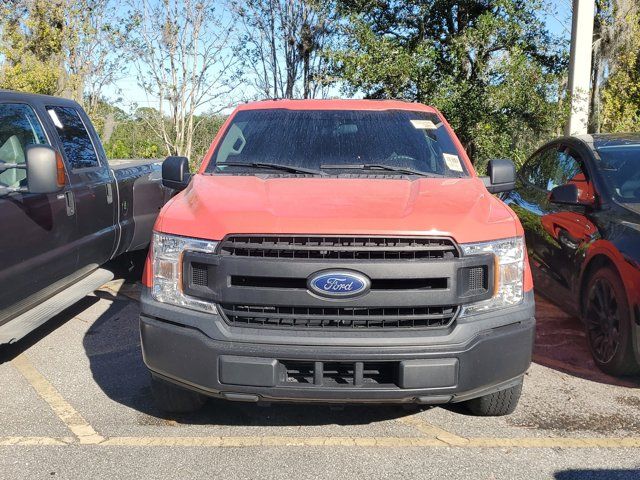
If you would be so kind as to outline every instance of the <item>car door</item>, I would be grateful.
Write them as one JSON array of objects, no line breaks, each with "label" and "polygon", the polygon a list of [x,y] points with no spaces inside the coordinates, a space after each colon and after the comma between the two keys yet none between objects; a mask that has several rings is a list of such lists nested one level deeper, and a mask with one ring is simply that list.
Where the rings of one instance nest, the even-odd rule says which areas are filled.
[{"label": "car door", "polygon": [[[552,277],[556,282],[559,292],[570,294],[564,301],[574,298],[574,290],[579,278],[579,273],[585,257],[588,245],[599,236],[598,229],[592,218],[593,208],[595,204],[595,190],[587,168],[583,160],[576,150],[567,145],[560,144],[557,150],[557,168],[555,174],[547,186],[548,197],[547,214],[541,218],[544,230],[553,238],[557,247],[549,252],[553,253],[545,260],[553,272]],[[552,194],[553,188],[570,184],[575,185],[578,192],[578,204],[561,204],[554,202]]]},{"label": "car door", "polygon": [[98,138],[89,120],[84,112],[79,106],[62,104],[46,106],[47,111],[57,131],[61,148],[70,171],[70,176],[73,187],[74,201],[78,227],[78,234],[80,238],[78,263],[80,268],[89,268],[96,267],[110,259],[115,249],[116,237],[115,205],[114,198],[117,194],[113,177]]},{"label": "car door", "polygon": [[[69,282],[77,268],[78,252],[75,242],[77,235],[76,216],[67,210],[65,194],[70,188],[68,175],[63,191],[52,194],[38,194],[15,191],[26,186],[26,171],[22,169],[0,169],[0,220],[2,227],[0,238],[0,324],[4,323],[54,293]],[[0,167],[7,164],[25,164],[25,147],[36,144],[52,144],[35,109],[30,104],[0,100]]]},{"label": "car door", "polygon": [[[519,217],[524,228],[529,256],[536,285],[539,291],[550,297],[565,303],[572,298],[571,292],[581,263],[578,257],[584,254],[586,245],[595,233],[595,226],[585,214],[586,205],[593,203],[594,195],[592,185],[587,176],[581,160],[575,153],[562,144],[554,143],[535,154],[528,160],[519,172],[515,191],[509,196],[507,201]],[[560,205],[550,200],[552,188],[573,182],[578,188],[583,205]]]},{"label": "car door", "polygon": [[537,287],[546,281],[548,276],[553,274],[547,262],[556,247],[555,243],[543,227],[542,218],[548,213],[547,188],[556,157],[557,145],[553,144],[544,148],[528,159],[518,173],[515,190],[505,199],[518,216],[525,231],[525,238],[532,271]]}]

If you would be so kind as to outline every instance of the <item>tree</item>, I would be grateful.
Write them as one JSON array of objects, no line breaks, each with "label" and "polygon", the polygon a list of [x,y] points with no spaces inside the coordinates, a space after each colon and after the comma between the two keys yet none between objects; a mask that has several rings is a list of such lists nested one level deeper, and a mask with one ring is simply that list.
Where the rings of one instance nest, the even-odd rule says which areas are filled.
[{"label": "tree", "polygon": [[232,13],[240,28],[236,51],[242,60],[242,72],[252,83],[259,96],[267,98],[311,98],[327,93],[324,78],[326,71],[325,57],[321,53],[331,35],[333,21],[326,3],[315,0],[249,0],[232,2]]},{"label": "tree", "polygon": [[56,94],[60,92],[64,70],[62,59],[64,55],[64,8],[60,2],[53,2],[47,6],[44,1],[9,0],[0,7],[0,56],[5,58],[0,70],[0,87],[15,90],[46,94]]},{"label": "tree", "polygon": [[361,93],[370,98],[399,98],[432,104],[441,109],[455,128],[470,156],[481,166],[492,156],[505,156],[522,160],[542,137],[558,132],[564,103],[561,85],[566,65],[566,46],[550,36],[541,19],[542,1],[508,0],[459,1],[451,0],[341,0],[336,8],[349,19],[342,23],[343,38],[338,47],[328,52],[335,74],[347,82],[346,92],[350,94]]},{"label": "tree", "polygon": [[67,59],[69,76],[72,81],[68,82],[66,95],[83,104],[91,116],[98,108],[103,99],[105,87],[115,84],[117,80],[124,76],[125,69],[122,67],[131,59],[125,47],[128,40],[128,24],[118,15],[118,9],[121,5],[119,0],[71,0],[68,7],[66,26],[68,33]]},{"label": "tree", "polygon": [[113,84],[122,70],[123,56],[113,52],[122,46],[126,33],[117,18],[117,0],[7,0],[0,10],[2,14],[0,52],[5,59],[0,72],[0,84],[6,88],[30,92],[66,96],[84,104],[91,115],[107,86]]},{"label": "tree", "polygon": [[[629,50],[639,47],[635,38],[637,34],[640,5],[637,0],[596,0],[596,12],[594,23],[590,100],[589,130],[593,132],[600,132],[603,120],[603,116],[601,111],[602,89],[609,75],[615,75],[619,65],[622,69],[630,67]],[[609,106],[613,99],[609,97]],[[620,92],[623,96],[625,92]]]},{"label": "tree", "polygon": [[229,50],[232,27],[230,23],[222,24],[220,19],[225,17],[224,12],[204,0],[141,0],[130,3],[133,12],[132,43],[139,83],[149,97],[157,100],[158,107],[154,114],[143,117],[151,131],[161,139],[167,154],[192,156],[194,136],[202,122],[197,115],[205,106],[220,109],[228,104],[228,96],[234,88],[229,74],[235,61]]},{"label": "tree", "polygon": [[603,84],[602,91],[602,108],[600,118],[602,129],[607,132],[627,132],[640,130],[640,15],[636,14],[625,19],[630,25],[630,38],[626,48],[620,51],[612,60],[614,68]]}]

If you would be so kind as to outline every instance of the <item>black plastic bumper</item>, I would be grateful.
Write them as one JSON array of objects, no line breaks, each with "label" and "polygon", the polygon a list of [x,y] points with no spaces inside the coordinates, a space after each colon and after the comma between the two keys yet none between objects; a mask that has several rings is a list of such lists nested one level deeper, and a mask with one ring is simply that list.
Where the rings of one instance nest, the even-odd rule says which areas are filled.
[{"label": "black plastic bumper", "polygon": [[[365,331],[356,336],[348,336],[338,331],[311,336],[306,332],[277,333],[278,337],[270,337],[267,331],[229,328],[218,315],[202,314],[157,303],[145,292],[142,299],[141,334],[144,361],[154,375],[205,394],[234,400],[253,401],[294,401],[398,403],[439,404],[466,400],[508,387],[518,382],[530,364],[534,337],[533,294],[527,294],[524,304],[508,310],[457,320],[454,328],[446,332],[406,331],[399,337]],[[384,383],[366,382],[367,365],[382,366],[394,380]],[[291,364],[312,366],[311,380],[292,382],[287,369]],[[340,368],[352,367],[350,381],[338,383],[323,377],[323,372],[336,366]]]}]

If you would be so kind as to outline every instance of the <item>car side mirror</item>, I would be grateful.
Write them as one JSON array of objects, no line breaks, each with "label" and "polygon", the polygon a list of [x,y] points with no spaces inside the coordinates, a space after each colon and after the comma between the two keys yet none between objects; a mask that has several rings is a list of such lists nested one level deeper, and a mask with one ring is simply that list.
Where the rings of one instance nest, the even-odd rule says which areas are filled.
[{"label": "car side mirror", "polygon": [[512,191],[515,187],[516,174],[514,163],[508,159],[494,159],[489,161],[487,168],[488,176],[482,178],[486,188],[491,193],[498,193]]},{"label": "car side mirror", "polygon": [[554,188],[550,191],[549,201],[553,203],[560,204],[576,205],[580,203],[579,200],[579,195],[577,186],[574,184],[564,184],[566,185],[561,185]]},{"label": "car side mirror", "polygon": [[55,193],[61,190],[65,184],[65,176],[64,165],[58,152],[50,146],[42,145],[31,145],[25,148],[27,183],[27,191],[31,193],[46,194]]},{"label": "car side mirror", "polygon": [[176,190],[182,190],[187,187],[191,177],[189,166],[189,162],[186,157],[174,156],[169,156],[162,162],[162,183],[165,187]]}]

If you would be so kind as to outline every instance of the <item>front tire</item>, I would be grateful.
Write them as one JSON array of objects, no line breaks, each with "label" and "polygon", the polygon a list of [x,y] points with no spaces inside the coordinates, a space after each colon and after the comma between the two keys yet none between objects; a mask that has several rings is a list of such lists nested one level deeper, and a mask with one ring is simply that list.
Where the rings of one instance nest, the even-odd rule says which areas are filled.
[{"label": "front tire", "polygon": [[206,402],[207,397],[201,394],[183,388],[152,376],[151,379],[151,389],[155,404],[158,408],[164,412],[171,413],[187,413],[194,412],[202,408]]},{"label": "front tire", "polygon": [[592,276],[587,283],[586,296],[584,303],[583,315],[589,346],[596,365],[605,373],[616,376],[622,376],[640,373],[640,367],[635,359],[631,333],[632,325],[631,313],[628,304],[624,287],[616,271],[609,267],[599,268]]},{"label": "front tire", "polygon": [[464,405],[471,414],[478,416],[501,416],[508,415],[514,412],[519,402],[524,381],[520,380],[516,385],[505,389],[464,402]]}]

